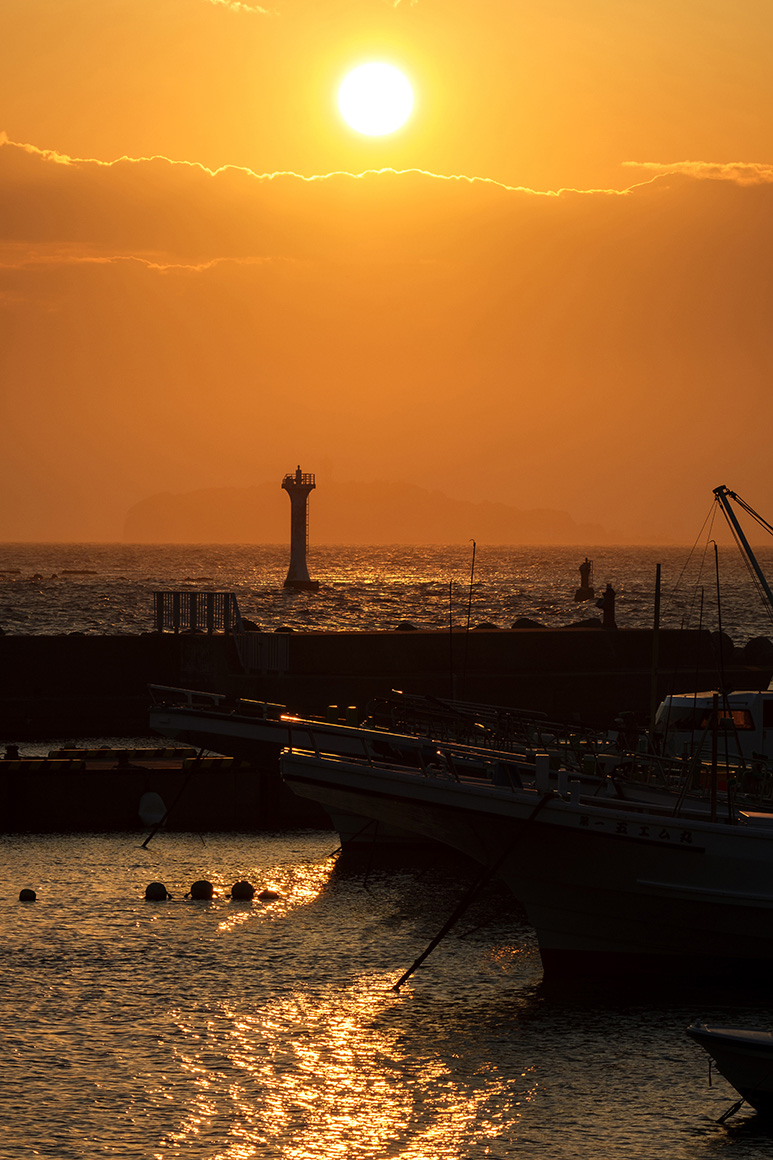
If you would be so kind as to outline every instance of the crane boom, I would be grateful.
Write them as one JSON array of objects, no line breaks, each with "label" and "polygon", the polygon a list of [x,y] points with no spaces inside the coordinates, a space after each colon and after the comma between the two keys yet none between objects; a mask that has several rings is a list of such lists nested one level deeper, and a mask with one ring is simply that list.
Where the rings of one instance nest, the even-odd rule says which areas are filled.
[{"label": "crane boom", "polygon": [[766,526],[771,527],[753,512],[737,495],[722,484],[714,489],[714,495],[722,507],[724,514],[744,552],[758,580],[772,610],[773,610],[773,593],[750,545],[743,531],[736,515],[730,503],[731,498],[740,504]]}]

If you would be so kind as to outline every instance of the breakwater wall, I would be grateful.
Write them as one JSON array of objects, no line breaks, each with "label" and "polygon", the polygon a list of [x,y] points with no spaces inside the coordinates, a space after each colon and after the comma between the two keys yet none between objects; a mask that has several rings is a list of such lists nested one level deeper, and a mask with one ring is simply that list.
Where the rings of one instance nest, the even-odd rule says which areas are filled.
[{"label": "breakwater wall", "polygon": [[736,649],[728,637],[706,631],[598,629],[592,628],[503,630],[330,633],[247,634],[252,651],[244,659],[250,670],[251,694],[240,693],[240,681],[223,691],[281,702],[300,712],[323,712],[328,704],[352,704],[361,709],[369,699],[388,694],[391,689],[516,707],[549,714],[550,718],[608,729],[622,710],[633,711],[645,724],[655,697],[658,701],[668,692],[715,688],[722,684],[729,688],[767,688],[773,673],[773,645]]},{"label": "breakwater wall", "polygon": [[723,677],[728,688],[767,688],[773,674],[773,647],[754,642],[738,650],[728,638],[704,631],[661,630],[656,637],[648,630],[574,628],[553,630],[524,628],[508,630],[369,632],[250,632],[239,635],[151,633],[133,636],[0,636],[0,742],[95,736],[136,736],[148,733],[148,684],[176,685],[281,703],[302,714],[323,713],[329,704],[365,706],[369,700],[394,690],[488,702],[544,712],[553,718],[606,728],[623,709],[647,719],[653,695],[717,687]]},{"label": "breakwater wall", "polygon": [[89,636],[75,634],[44,636],[0,636],[0,742],[91,736],[134,736],[147,734],[148,681],[175,683],[180,674],[180,648],[178,639],[158,633],[128,636]]}]

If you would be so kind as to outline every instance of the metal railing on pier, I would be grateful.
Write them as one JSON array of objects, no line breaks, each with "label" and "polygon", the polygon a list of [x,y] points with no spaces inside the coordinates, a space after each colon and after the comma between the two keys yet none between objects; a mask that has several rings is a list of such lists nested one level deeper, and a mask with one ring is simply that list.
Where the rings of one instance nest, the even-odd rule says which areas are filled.
[{"label": "metal railing on pier", "polygon": [[[283,633],[272,634],[246,630],[235,593],[227,592],[163,591],[154,593],[154,628],[158,633],[171,632],[177,634],[208,634],[222,633],[231,636],[243,671],[265,675],[283,675],[289,667],[289,644],[287,635]],[[247,622],[249,628],[255,628]]]},{"label": "metal railing on pier", "polygon": [[158,591],[153,593],[154,601],[154,621],[156,632],[170,631],[175,633],[184,632],[190,633],[203,632],[210,634],[217,632],[229,633],[240,632],[242,628],[242,620],[235,592]]}]

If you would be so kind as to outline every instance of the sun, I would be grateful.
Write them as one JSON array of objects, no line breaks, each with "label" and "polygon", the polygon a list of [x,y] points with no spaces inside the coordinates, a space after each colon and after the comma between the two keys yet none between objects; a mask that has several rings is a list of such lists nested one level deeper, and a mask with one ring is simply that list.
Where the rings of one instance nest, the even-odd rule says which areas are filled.
[{"label": "sun", "polygon": [[379,136],[392,133],[403,125],[412,112],[414,100],[413,91],[408,80],[400,70],[389,64],[378,62],[369,62],[356,67],[345,77],[338,91],[338,107],[345,121],[355,131],[372,136]]}]

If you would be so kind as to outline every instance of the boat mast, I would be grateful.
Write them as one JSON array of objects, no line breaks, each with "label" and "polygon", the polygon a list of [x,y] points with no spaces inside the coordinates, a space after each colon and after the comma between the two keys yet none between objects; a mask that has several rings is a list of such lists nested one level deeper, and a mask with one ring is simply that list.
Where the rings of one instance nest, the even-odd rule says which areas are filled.
[{"label": "boat mast", "polygon": [[773,594],[748,541],[729,502],[730,497],[737,502],[748,511],[761,523],[770,528],[767,524],[734,493],[722,485],[714,489],[714,494],[717,500],[721,505],[726,518],[748,559],[748,560],[773,611]]}]

